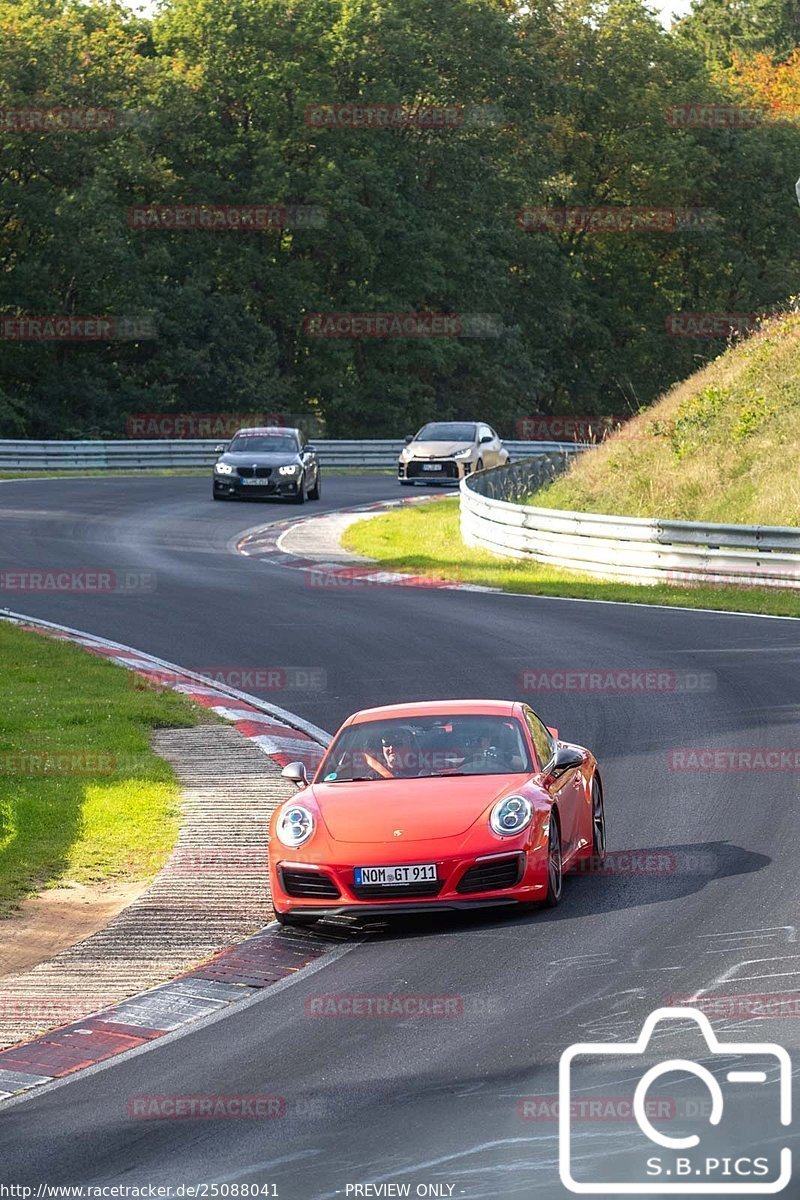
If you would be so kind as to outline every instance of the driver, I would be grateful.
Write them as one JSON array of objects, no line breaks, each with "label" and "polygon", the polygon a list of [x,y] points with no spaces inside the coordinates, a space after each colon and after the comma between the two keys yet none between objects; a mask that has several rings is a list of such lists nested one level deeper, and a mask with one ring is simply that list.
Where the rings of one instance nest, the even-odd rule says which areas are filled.
[{"label": "driver", "polygon": [[404,725],[391,728],[381,738],[380,760],[381,774],[387,773],[389,777],[402,778],[417,777],[424,773],[420,769],[422,765],[417,734],[413,728]]}]

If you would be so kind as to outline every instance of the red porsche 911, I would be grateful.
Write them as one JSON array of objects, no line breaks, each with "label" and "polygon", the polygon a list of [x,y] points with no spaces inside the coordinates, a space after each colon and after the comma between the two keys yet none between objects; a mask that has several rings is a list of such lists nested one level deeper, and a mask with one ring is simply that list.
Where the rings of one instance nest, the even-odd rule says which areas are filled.
[{"label": "red porsche 911", "polygon": [[541,903],[553,907],[561,901],[563,873],[580,865],[602,864],[605,853],[605,819],[602,784],[594,756],[585,748],[561,741],[524,702],[490,700],[454,700],[395,705],[359,711],[344,722],[310,783],[303,763],[290,763],[282,772],[302,790],[275,809],[270,826],[269,858],[273,903],[278,922],[297,925],[336,913],[416,912],[492,905]]}]

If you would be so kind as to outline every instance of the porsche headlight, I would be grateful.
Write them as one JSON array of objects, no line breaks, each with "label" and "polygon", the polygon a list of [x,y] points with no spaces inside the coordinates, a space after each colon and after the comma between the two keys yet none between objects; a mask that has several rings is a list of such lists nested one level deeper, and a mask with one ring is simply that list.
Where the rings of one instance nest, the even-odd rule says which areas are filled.
[{"label": "porsche headlight", "polygon": [[468,458],[472,455],[473,451],[473,447],[467,447],[467,448],[454,452],[453,457],[459,459],[464,459]]},{"label": "porsche headlight", "polygon": [[298,804],[289,804],[284,810],[277,822],[276,831],[278,838],[285,846],[295,848],[306,842],[312,835],[314,831],[314,818],[312,814],[305,806]]},{"label": "porsche headlight", "polygon": [[526,828],[531,822],[533,815],[533,809],[531,803],[526,797],[518,795],[511,795],[498,802],[492,810],[490,817],[490,828],[497,834],[501,836],[509,836],[517,834]]},{"label": "porsche headlight", "polygon": [[215,466],[215,472],[222,475],[229,475],[233,474],[234,468],[230,465],[219,461]]},{"label": "porsche headlight", "polygon": [[279,467],[278,470],[279,474],[284,476],[296,474],[300,469],[299,464],[288,464]]}]

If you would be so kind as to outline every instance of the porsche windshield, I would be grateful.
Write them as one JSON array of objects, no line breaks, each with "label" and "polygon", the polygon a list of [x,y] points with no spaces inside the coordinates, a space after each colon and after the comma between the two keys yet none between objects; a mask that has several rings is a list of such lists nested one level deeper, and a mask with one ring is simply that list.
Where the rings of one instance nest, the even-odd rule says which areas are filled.
[{"label": "porsche windshield", "polygon": [[476,427],[474,423],[429,423],[420,430],[415,440],[420,441],[444,441],[471,442],[475,440],[476,432]]},{"label": "porsche windshield", "polygon": [[276,434],[274,435],[243,435],[235,437],[228,448],[230,453],[241,454],[297,454],[298,446],[295,436],[290,434]]},{"label": "porsche windshield", "polygon": [[319,783],[458,775],[491,775],[529,773],[534,769],[521,725],[515,718],[492,715],[438,716],[423,718],[400,718],[360,723],[347,727],[336,740],[323,761],[316,778]]}]

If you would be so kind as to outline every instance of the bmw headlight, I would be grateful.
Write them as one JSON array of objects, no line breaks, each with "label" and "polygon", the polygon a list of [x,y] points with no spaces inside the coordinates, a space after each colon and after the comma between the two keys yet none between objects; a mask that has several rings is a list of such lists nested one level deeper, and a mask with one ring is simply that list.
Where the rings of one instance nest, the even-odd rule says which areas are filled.
[{"label": "bmw headlight", "polygon": [[314,831],[314,818],[312,814],[305,806],[298,804],[289,804],[282,813],[277,823],[276,832],[279,839],[285,846],[295,848],[306,842],[312,835]]},{"label": "bmw headlight", "polygon": [[230,465],[219,461],[215,466],[215,472],[222,475],[229,475],[233,474],[234,468]]},{"label": "bmw headlight", "polygon": [[279,474],[284,476],[296,474],[300,469],[299,465],[295,464],[289,464],[278,467]]},{"label": "bmw headlight", "polygon": [[467,448],[457,451],[454,453],[453,457],[459,459],[464,459],[468,458],[472,455],[473,449],[472,447],[467,447]]},{"label": "bmw headlight", "polygon": [[531,822],[533,815],[532,803],[525,797],[518,795],[511,795],[498,802],[492,810],[490,817],[490,826],[493,832],[501,836],[509,836],[517,834],[526,828]]}]

